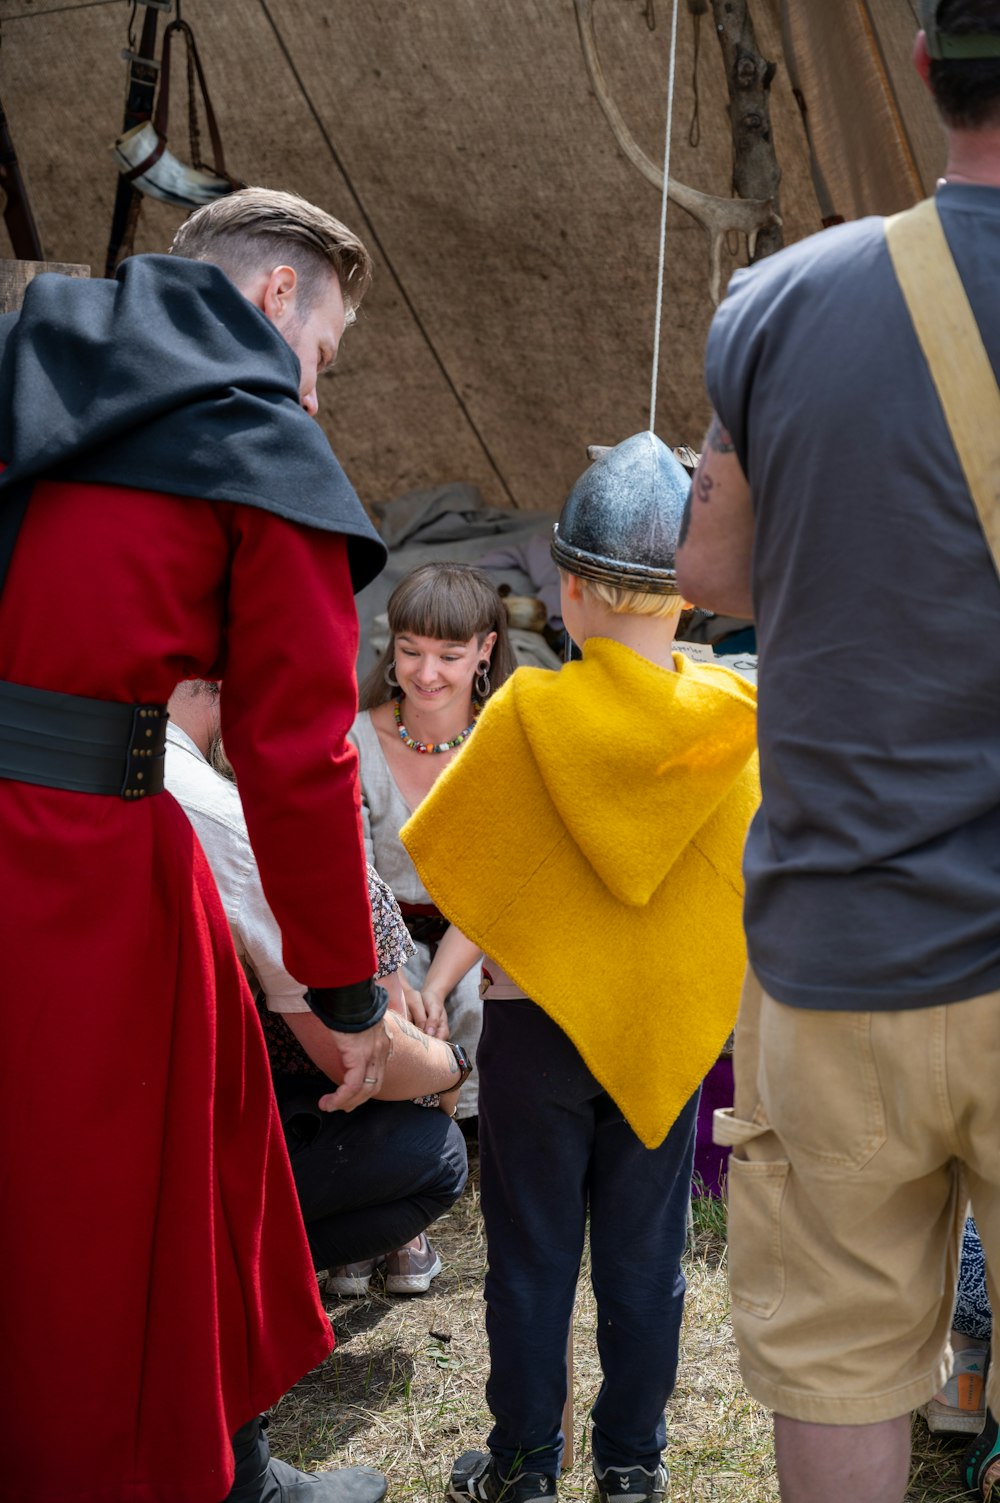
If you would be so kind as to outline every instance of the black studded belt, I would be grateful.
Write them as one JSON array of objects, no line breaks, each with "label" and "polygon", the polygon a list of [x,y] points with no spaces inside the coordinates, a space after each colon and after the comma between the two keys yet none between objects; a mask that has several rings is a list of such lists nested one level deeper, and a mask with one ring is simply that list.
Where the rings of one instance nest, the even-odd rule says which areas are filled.
[{"label": "black studded belt", "polygon": [[124,704],[23,686],[0,680],[0,778],[85,793],[119,796],[131,802],[163,791],[167,713],[165,704]]}]

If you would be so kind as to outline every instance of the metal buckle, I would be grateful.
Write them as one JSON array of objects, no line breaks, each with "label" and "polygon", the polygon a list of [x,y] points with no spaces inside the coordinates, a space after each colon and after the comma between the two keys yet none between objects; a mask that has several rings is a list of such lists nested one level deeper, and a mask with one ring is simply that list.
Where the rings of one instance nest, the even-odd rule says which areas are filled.
[{"label": "metal buckle", "polygon": [[166,729],[169,718],[166,705],[147,705],[133,706],[131,729],[126,755],[125,775],[119,792],[122,798],[132,800],[161,792],[164,786]]}]

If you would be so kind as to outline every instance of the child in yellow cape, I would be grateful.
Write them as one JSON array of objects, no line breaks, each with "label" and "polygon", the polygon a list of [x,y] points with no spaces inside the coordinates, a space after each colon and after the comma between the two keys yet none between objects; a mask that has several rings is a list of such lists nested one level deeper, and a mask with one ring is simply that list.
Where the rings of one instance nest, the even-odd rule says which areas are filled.
[{"label": "child in yellow cape", "polygon": [[681,606],[672,565],[690,483],[669,449],[648,432],[605,452],[576,483],[556,526],[552,551],[561,572],[563,621],[583,657],[557,671],[520,668],[488,704],[470,741],[400,833],[433,900],[452,923],[425,981],[425,996],[445,995],[482,952],[488,986],[479,1054],[481,1199],[488,1244],[487,1315],[491,1368],[486,1395],[495,1422],[485,1450],[466,1453],[453,1468],[449,1495],[460,1503],[549,1503],[555,1494],[563,1442],[560,1425],[566,1390],[566,1347],[589,1210],[591,1261],[603,1382],[592,1412],[592,1457],[602,1502],[660,1503],[666,1492],[664,1407],[674,1385],[685,1284],[682,1269],[699,1086],[734,1024],[745,959],[741,922],[743,842],[759,793],[755,746],[755,691],[722,666],[697,664],[672,649]]}]

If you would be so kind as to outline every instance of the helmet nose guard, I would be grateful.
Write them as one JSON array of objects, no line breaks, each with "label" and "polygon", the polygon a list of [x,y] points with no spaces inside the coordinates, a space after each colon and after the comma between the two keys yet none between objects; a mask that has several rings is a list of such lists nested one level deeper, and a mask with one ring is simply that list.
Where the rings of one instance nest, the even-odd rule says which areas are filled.
[{"label": "helmet nose guard", "polygon": [[575,575],[638,592],[669,595],[678,593],[674,561],[683,515],[691,484],[688,474],[670,450],[652,432],[639,433],[603,453],[574,484],[553,530],[552,557],[559,567]]}]

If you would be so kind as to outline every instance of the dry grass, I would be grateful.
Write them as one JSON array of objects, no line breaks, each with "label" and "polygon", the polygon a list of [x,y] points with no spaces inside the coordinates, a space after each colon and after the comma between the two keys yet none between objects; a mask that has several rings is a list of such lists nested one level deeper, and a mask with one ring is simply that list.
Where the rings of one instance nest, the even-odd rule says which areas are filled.
[{"label": "dry grass", "polygon": [[[483,1321],[482,1286],[485,1254],[474,1164],[470,1186],[457,1206],[432,1231],[445,1268],[425,1297],[389,1298],[374,1291],[366,1300],[328,1300],[339,1343],[333,1356],[296,1386],[272,1414],[271,1440],[275,1453],[305,1469],[362,1462],[389,1473],[391,1503],[441,1503],[453,1459],[464,1450],[482,1447],[490,1422],[484,1399],[487,1353]],[[740,1380],[731,1329],[725,1270],[725,1219],[720,1202],[697,1201],[694,1243],[686,1265],[689,1285],[678,1386],[668,1412],[672,1503],[703,1499],[718,1503],[778,1503],[769,1416],[746,1392]],[[575,1464],[560,1480],[561,1500],[592,1500],[587,1414],[599,1380],[593,1336],[594,1307],[585,1267],[581,1278],[575,1317]],[[967,1496],[956,1481],[962,1445],[932,1441],[920,1420],[914,1422],[914,1467],[906,1503],[958,1503]]]}]

